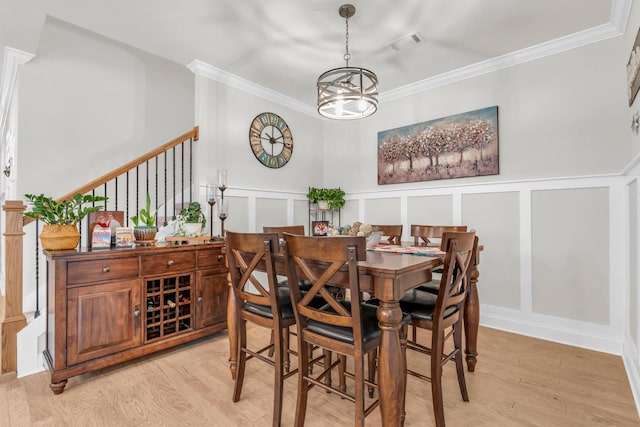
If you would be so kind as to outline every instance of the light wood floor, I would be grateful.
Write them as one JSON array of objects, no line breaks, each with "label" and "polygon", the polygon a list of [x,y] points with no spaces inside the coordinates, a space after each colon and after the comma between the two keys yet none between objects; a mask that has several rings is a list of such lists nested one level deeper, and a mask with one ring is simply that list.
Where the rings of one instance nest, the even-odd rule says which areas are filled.
[{"label": "light wood floor", "polygon": [[[225,333],[192,344],[93,373],[71,378],[64,393],[55,397],[49,389],[49,376],[45,372],[18,379],[11,373],[0,377],[0,427],[36,426],[270,426],[272,418],[272,368],[254,359],[248,362],[242,399],[236,404],[231,401],[233,384],[228,369],[228,341]],[[620,357],[566,346],[481,327],[479,339],[479,362],[475,373],[466,373],[471,402],[462,402],[452,364],[445,370],[445,414],[448,426],[640,426],[640,421]],[[306,426],[352,426],[353,405],[349,402],[315,388],[310,394]],[[406,426],[434,426],[431,405],[430,384],[409,376]],[[292,426],[296,399],[296,380],[293,376],[285,382],[283,426]],[[249,339],[268,340],[268,335],[257,327],[250,327]],[[412,368],[428,362],[413,352],[409,352],[408,362]],[[380,425],[379,410],[367,417],[367,425]]]}]

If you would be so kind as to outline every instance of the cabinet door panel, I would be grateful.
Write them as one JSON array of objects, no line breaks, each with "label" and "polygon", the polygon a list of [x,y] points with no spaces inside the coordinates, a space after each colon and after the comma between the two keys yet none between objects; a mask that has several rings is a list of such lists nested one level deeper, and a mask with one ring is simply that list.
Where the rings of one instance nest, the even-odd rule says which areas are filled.
[{"label": "cabinet door panel", "polygon": [[138,346],[141,342],[140,325],[140,281],[135,279],[126,281],[74,288],[68,290],[68,365],[71,365]]},{"label": "cabinet door panel", "polygon": [[197,276],[197,295],[198,295],[196,307],[196,326],[198,329],[226,322],[227,304],[227,297],[228,287],[226,270],[218,269],[198,271]]}]

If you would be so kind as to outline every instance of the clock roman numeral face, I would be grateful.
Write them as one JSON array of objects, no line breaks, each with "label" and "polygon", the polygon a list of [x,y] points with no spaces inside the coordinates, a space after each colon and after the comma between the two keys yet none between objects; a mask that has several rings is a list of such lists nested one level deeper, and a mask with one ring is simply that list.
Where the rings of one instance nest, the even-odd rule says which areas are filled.
[{"label": "clock roman numeral face", "polygon": [[255,117],[251,124],[249,132],[249,140],[252,151],[257,159],[264,165],[270,168],[279,168],[285,165],[291,158],[293,150],[293,140],[291,131],[285,121],[280,117],[273,113],[262,113]]}]

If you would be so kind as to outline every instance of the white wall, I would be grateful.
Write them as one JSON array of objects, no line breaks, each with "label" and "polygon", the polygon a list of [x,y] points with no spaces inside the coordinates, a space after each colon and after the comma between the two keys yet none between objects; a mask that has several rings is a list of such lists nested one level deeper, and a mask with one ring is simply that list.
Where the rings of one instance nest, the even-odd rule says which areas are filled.
[{"label": "white wall", "polygon": [[184,67],[49,17],[45,23],[35,59],[22,69],[20,99],[20,138],[18,150],[18,166],[20,170],[18,194],[28,193],[62,195],[190,130],[194,125],[194,86],[192,74]]}]

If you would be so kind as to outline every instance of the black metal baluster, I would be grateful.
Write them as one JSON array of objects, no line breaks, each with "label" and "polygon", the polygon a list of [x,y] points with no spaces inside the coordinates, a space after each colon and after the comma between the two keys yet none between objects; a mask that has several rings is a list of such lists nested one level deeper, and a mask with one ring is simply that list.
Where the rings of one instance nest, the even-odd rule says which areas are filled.
[{"label": "black metal baluster", "polygon": [[193,146],[193,140],[194,139],[190,138],[189,143],[189,200],[190,204],[192,202],[193,190],[193,158],[192,154]]},{"label": "black metal baluster", "polygon": [[40,281],[39,280],[39,220],[36,219],[35,223],[36,237],[35,236],[36,242],[35,249],[36,249],[35,253],[36,257],[35,273],[36,289],[36,306],[35,310],[34,317],[35,318],[39,317],[40,313],[39,306]]},{"label": "black metal baluster", "polygon": [[166,227],[167,223],[167,172],[167,154],[165,150],[164,155],[164,201],[165,199],[164,208],[164,212],[165,212],[164,216],[165,220],[164,224]]}]

